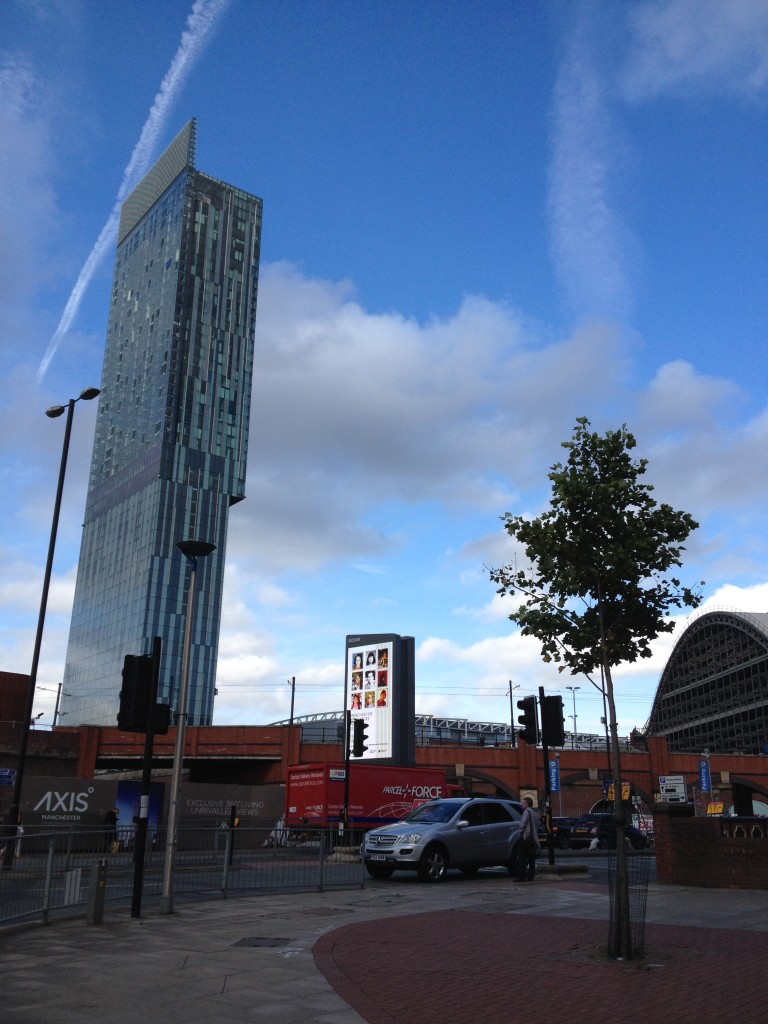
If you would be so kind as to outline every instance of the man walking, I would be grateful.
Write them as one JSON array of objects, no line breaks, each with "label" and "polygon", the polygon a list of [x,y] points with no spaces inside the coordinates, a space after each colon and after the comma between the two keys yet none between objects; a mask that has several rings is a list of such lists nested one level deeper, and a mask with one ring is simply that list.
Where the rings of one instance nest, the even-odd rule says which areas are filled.
[{"label": "man walking", "polygon": [[541,850],[538,837],[539,819],[530,796],[526,796],[522,799],[523,809],[520,826],[520,841],[518,847],[518,873],[516,877],[516,881],[533,881],[535,877],[535,861]]}]

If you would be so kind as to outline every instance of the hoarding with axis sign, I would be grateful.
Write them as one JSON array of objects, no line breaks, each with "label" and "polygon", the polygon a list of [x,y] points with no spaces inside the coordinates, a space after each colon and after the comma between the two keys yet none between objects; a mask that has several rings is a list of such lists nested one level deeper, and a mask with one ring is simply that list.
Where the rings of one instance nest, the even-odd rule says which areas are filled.
[{"label": "hoarding with axis sign", "polygon": [[344,707],[352,721],[362,720],[366,725],[365,747],[360,759],[384,762],[404,766],[413,765],[415,755],[415,733],[414,716],[415,694],[415,638],[391,634],[347,635],[346,642]]}]

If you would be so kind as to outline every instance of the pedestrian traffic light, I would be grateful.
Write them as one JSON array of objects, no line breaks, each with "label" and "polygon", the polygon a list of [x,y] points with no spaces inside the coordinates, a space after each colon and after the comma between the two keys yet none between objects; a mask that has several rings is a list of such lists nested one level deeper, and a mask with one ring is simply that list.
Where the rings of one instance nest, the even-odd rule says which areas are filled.
[{"label": "pedestrian traffic light", "polygon": [[167,735],[170,724],[170,714],[171,710],[170,705],[163,703],[156,703],[154,711],[154,735]]},{"label": "pedestrian traffic light", "polygon": [[538,741],[538,726],[536,702],[536,697],[532,695],[517,701],[517,707],[522,710],[523,714],[518,716],[518,721],[522,727],[519,732],[520,737],[529,745],[536,745]]},{"label": "pedestrian traffic light", "polygon": [[565,734],[563,710],[563,699],[558,695],[544,697],[541,710],[542,726],[542,741],[546,746],[557,747],[563,746],[565,741]]},{"label": "pedestrian traffic light", "polygon": [[353,733],[352,755],[355,757],[362,757],[365,751],[368,749],[367,744],[368,734],[367,736],[368,724],[363,718],[356,718],[352,721]]},{"label": "pedestrian traffic light", "polygon": [[122,672],[122,688],[120,692],[120,703],[117,718],[118,728],[124,731],[139,732],[146,732],[147,713],[151,690],[152,656],[142,656],[126,655]]}]

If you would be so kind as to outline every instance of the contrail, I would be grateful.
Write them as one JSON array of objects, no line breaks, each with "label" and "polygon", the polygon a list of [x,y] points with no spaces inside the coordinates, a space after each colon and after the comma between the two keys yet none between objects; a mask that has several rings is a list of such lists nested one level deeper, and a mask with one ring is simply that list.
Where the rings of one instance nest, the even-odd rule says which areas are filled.
[{"label": "contrail", "polygon": [[63,338],[68,331],[77,313],[82,299],[95,271],[106,252],[111,249],[116,236],[122,203],[146,171],[166,122],[171,106],[204,48],[212,29],[231,0],[195,0],[178,48],[164,77],[125,171],[117,197],[109,217],[79,274],[37,373],[38,381],[42,380]]}]

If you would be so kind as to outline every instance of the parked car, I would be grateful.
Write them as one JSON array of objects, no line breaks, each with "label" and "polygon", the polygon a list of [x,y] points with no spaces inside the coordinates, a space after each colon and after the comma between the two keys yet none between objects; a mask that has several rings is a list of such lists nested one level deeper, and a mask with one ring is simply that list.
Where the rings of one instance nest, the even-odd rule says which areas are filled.
[{"label": "parked car", "polygon": [[415,870],[421,882],[441,882],[449,868],[458,868],[467,876],[486,866],[505,866],[511,875],[517,874],[517,860],[522,804],[512,800],[486,797],[471,798],[457,797],[431,800],[410,812],[405,819],[367,832],[362,845],[362,853],[366,869],[372,878],[387,879],[396,870]]},{"label": "parked car", "polygon": [[[564,850],[570,848],[570,837],[571,831],[577,819],[572,817],[553,817],[551,820],[551,831],[553,838],[555,847]],[[539,841],[542,846],[546,848],[549,840],[549,838],[544,817],[541,817],[539,827]]]},{"label": "parked car", "polygon": [[[570,832],[569,841],[571,848],[590,847],[594,844],[596,849],[615,849],[617,831],[614,815],[605,813],[593,813],[582,816],[575,822]],[[648,845],[645,837],[636,827],[626,823],[625,828],[626,839],[633,849],[644,849]]]}]

